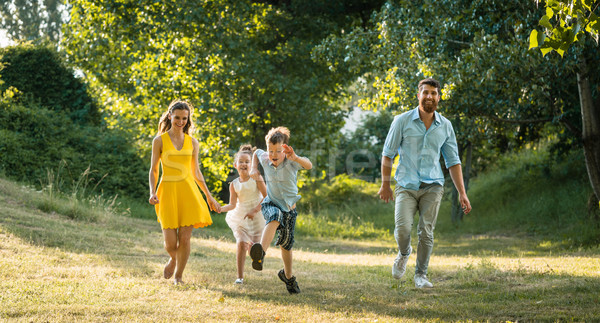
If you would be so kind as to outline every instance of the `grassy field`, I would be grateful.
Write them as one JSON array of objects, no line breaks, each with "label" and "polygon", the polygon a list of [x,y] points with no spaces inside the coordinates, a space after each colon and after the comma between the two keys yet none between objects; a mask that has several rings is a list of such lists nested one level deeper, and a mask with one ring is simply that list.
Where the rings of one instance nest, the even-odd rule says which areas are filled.
[{"label": "grassy field", "polygon": [[[440,230],[431,260],[429,276],[435,287],[429,290],[416,290],[413,280],[415,256],[411,256],[407,275],[401,281],[393,280],[390,271],[395,252],[393,237],[389,234],[393,221],[390,217],[392,206],[381,204],[377,224],[352,217],[352,209],[346,210],[344,223],[358,232],[371,232],[361,239],[342,239],[344,235],[352,236],[352,230],[334,234],[332,239],[321,233],[310,235],[311,227],[333,222],[309,212],[300,226],[296,245],[294,269],[302,291],[299,295],[290,296],[275,274],[283,266],[279,254],[274,248],[267,254],[264,272],[253,271],[248,261],[244,286],[235,286],[235,245],[221,215],[214,215],[215,223],[211,228],[194,230],[192,252],[184,277],[187,285],[175,286],[160,277],[167,257],[162,247],[162,236],[157,221],[94,210],[87,219],[84,212],[75,217],[68,209],[61,214],[48,207],[41,194],[11,182],[0,179],[0,320],[36,322],[41,321],[254,321],[338,321],[377,322],[400,321],[413,322],[436,321],[600,321],[600,250],[596,248],[566,248],[561,243],[529,234],[469,233],[463,230],[450,231],[447,217],[440,219]],[[73,202],[56,200],[52,203],[68,204]]]}]

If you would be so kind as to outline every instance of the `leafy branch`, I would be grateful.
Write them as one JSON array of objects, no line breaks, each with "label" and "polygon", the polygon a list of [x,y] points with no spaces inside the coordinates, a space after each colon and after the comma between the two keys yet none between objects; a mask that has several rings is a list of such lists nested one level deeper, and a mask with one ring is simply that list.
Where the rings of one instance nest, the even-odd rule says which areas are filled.
[{"label": "leafy branch", "polygon": [[544,56],[550,52],[555,51],[562,56],[567,49],[575,42],[581,39],[585,34],[589,34],[598,44],[599,40],[600,26],[600,17],[595,13],[600,5],[600,1],[596,0],[547,0],[545,3],[545,13],[539,21],[539,25],[544,28],[540,33],[537,29],[531,30],[529,41],[530,45],[528,49],[539,48]]}]

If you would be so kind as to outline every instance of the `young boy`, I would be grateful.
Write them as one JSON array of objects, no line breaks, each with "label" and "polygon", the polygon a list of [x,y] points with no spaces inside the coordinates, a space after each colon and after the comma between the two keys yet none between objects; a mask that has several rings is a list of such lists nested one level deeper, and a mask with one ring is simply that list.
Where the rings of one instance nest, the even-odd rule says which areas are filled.
[{"label": "young boy", "polygon": [[280,246],[284,267],[277,275],[286,285],[289,294],[301,293],[295,278],[292,274],[292,248],[294,241],[294,231],[297,214],[295,207],[297,201],[302,197],[298,195],[297,178],[297,172],[301,169],[312,169],[312,164],[308,158],[297,156],[292,147],[288,146],[290,131],[285,127],[277,127],[270,130],[266,136],[267,152],[260,149],[256,150],[253,156],[252,168],[250,176],[256,180],[260,180],[258,168],[258,162],[263,166],[267,190],[267,197],[263,200],[261,208],[266,224],[261,239],[261,243],[254,244],[249,252],[253,261],[252,266],[255,270],[262,270],[264,257],[277,231],[279,235],[276,245]]}]

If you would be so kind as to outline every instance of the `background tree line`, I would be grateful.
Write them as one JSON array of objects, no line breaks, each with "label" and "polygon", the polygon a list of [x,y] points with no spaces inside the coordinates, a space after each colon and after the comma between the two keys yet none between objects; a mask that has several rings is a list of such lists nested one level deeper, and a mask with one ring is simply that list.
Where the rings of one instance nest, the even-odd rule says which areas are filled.
[{"label": "background tree line", "polygon": [[[541,140],[550,140],[554,158],[565,158],[564,152],[585,144],[577,78],[582,57],[588,62],[599,62],[598,46],[593,37],[581,38],[576,44],[564,49],[564,55],[544,54],[530,48],[531,30],[545,26],[539,18],[549,15],[546,7],[525,1],[310,1],[153,1],[78,1],[41,6],[50,12],[38,17],[51,17],[52,8],[62,8],[66,14],[59,37],[48,36],[69,65],[82,73],[91,95],[98,101],[104,127],[123,133],[142,159],[146,158],[159,116],[174,97],[189,99],[196,107],[197,136],[202,144],[201,161],[213,188],[220,188],[230,169],[232,151],[245,141],[263,147],[263,136],[270,127],[283,124],[291,129],[293,143],[301,153],[314,155],[318,176],[348,172],[348,154],[356,151],[354,175],[377,178],[380,170],[368,156],[380,157],[381,145],[393,116],[416,106],[416,84],[420,78],[434,76],[444,84],[441,112],[453,121],[467,178],[484,170],[501,154],[517,150]],[[354,134],[344,137],[339,132],[349,105],[379,112],[365,120]],[[591,102],[599,102],[599,64],[587,64]],[[3,13],[16,12],[14,8],[33,8],[36,1],[14,0],[2,7]],[[592,1],[579,1],[587,12],[593,28],[598,6]],[[9,30],[19,30],[16,20],[5,19],[2,26]],[[16,39],[31,39],[22,31],[9,33]],[[558,14],[558,0],[547,3]],[[51,34],[39,24],[39,34]]]}]

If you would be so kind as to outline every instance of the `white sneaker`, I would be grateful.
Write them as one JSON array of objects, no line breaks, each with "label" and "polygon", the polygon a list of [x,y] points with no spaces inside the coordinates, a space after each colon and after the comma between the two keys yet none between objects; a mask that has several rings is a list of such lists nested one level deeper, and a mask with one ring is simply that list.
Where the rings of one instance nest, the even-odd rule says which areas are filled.
[{"label": "white sneaker", "polygon": [[414,277],[415,285],[416,288],[432,288],[433,286],[431,282],[430,283],[426,276],[427,275],[420,275],[416,274]]},{"label": "white sneaker", "polygon": [[236,279],[234,284],[236,285],[240,285],[243,284],[243,278],[239,278],[237,279]]},{"label": "white sneaker", "polygon": [[405,256],[398,252],[398,255],[394,261],[392,268],[392,277],[396,279],[401,279],[401,277],[405,274],[406,270],[407,263],[410,255],[412,252],[412,247],[410,247],[409,250],[409,254]]}]

